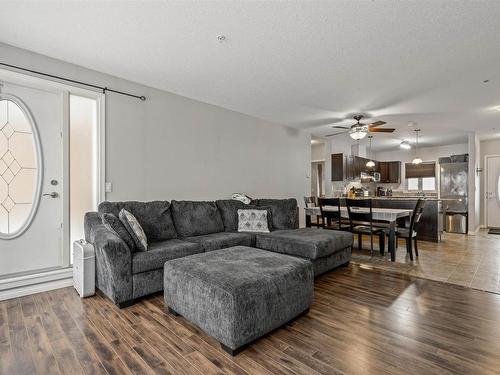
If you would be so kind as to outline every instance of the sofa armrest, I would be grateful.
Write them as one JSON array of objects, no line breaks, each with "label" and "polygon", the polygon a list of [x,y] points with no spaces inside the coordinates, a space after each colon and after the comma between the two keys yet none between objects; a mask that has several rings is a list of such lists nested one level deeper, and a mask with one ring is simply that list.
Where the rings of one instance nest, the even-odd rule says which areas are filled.
[{"label": "sofa armrest", "polygon": [[131,251],[126,245],[124,241],[115,234],[108,230],[101,224],[93,227],[91,233],[91,242],[94,244],[96,257],[96,275],[97,287],[116,304],[129,301],[133,299],[132,255]]}]

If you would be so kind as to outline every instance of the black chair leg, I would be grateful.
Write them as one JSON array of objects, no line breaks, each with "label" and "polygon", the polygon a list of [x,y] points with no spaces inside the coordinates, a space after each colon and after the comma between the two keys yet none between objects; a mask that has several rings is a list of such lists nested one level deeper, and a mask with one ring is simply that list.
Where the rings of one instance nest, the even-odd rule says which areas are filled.
[{"label": "black chair leg", "polygon": [[417,257],[419,256],[418,251],[417,239],[415,236],[414,241],[414,245],[416,258]]},{"label": "black chair leg", "polygon": [[362,250],[362,234],[360,231],[358,234],[358,249],[361,250]]},{"label": "black chair leg", "polygon": [[412,241],[411,237],[410,237],[406,239],[407,252],[408,252],[410,256],[410,260],[413,261],[413,256],[412,245]]},{"label": "black chair leg", "polygon": [[380,235],[379,233],[379,244],[380,254],[383,256],[385,252],[385,233],[381,233]]},{"label": "black chair leg", "polygon": [[371,249],[371,255],[373,258],[373,233],[370,233]]}]

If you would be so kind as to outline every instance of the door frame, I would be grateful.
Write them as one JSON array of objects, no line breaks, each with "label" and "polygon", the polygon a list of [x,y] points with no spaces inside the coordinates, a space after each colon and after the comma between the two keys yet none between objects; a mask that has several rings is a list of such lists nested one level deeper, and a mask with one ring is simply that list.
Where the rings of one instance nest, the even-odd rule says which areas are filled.
[{"label": "door frame", "polygon": [[[96,184],[95,188],[96,196],[96,210],[99,203],[105,200],[105,94],[100,91],[87,89],[81,86],[68,84],[24,73],[19,73],[10,69],[0,68],[0,83],[4,81],[14,84],[56,93],[62,95],[62,127],[61,132],[62,152],[61,156],[62,174],[62,231],[60,261],[62,267],[59,273],[51,271],[47,273],[43,271],[20,277],[24,280],[24,289],[17,290],[8,290],[7,299],[32,293],[33,285],[38,284],[36,291],[49,290],[71,285],[72,268],[70,264],[70,253],[71,249],[70,238],[69,175],[69,141],[70,109],[69,104],[70,94],[90,98],[96,100],[97,108],[96,113],[97,117],[96,144]],[[0,300],[5,299],[3,290],[19,287],[19,277],[0,280]],[[46,289],[39,281],[41,277],[45,283]]]},{"label": "door frame", "polygon": [[488,159],[497,157],[500,158],[500,154],[490,154],[484,156],[484,165],[483,172],[484,170],[483,191],[484,189],[483,204],[484,209],[483,218],[485,227],[488,228],[488,201],[486,192],[487,188],[488,178]]}]

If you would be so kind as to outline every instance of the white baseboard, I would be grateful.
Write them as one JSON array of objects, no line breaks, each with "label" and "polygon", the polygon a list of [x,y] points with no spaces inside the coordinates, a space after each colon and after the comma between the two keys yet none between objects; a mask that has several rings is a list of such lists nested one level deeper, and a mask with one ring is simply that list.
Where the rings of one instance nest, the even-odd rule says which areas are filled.
[{"label": "white baseboard", "polygon": [[72,272],[72,268],[67,268],[60,270],[56,270],[30,275],[26,275],[15,277],[8,279],[0,280],[0,301],[24,296],[66,287],[73,285]]}]

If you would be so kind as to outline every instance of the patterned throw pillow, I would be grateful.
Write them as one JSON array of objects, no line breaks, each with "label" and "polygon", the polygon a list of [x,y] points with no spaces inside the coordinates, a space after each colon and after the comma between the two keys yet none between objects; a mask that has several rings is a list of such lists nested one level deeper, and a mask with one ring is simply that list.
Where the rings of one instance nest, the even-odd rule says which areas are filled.
[{"label": "patterned throw pillow", "polygon": [[249,209],[238,209],[238,232],[270,232],[268,225],[267,210]]},{"label": "patterned throw pillow", "polygon": [[147,251],[148,247],[147,238],[145,234],[143,229],[140,224],[137,220],[135,216],[128,211],[123,208],[119,213],[119,218],[133,239],[137,249],[141,251]]},{"label": "patterned throw pillow", "polygon": [[232,200],[237,200],[242,202],[245,204],[250,204],[252,201],[252,199],[246,195],[242,193],[236,193],[232,194]]},{"label": "patterned throw pillow", "polygon": [[114,214],[104,213],[102,216],[102,223],[108,230],[116,235],[123,240],[130,250],[134,250],[136,247],[135,243],[128,231],[120,220]]}]

